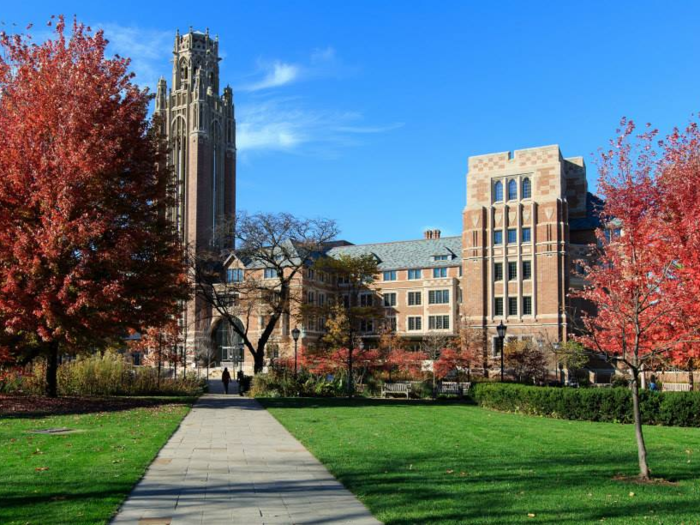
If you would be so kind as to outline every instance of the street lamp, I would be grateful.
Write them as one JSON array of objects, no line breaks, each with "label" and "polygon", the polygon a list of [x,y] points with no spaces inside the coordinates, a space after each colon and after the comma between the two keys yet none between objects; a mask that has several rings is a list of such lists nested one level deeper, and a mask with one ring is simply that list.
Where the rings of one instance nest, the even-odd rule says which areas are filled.
[{"label": "street lamp", "polygon": [[300,336],[301,332],[296,326],[291,332],[293,340],[294,340],[294,373],[295,379],[297,376],[297,348],[298,340]]},{"label": "street lamp", "polygon": [[507,328],[503,323],[502,319],[499,324],[496,328],[499,340],[499,344],[501,357],[501,382],[505,381],[504,380],[504,340]]}]

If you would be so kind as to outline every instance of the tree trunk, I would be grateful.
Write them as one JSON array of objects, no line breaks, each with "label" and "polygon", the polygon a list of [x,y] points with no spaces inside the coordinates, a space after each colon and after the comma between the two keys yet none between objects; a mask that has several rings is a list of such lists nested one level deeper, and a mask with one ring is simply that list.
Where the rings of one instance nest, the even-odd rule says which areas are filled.
[{"label": "tree trunk", "polygon": [[259,350],[254,353],[254,374],[262,373],[264,364],[264,350]]},{"label": "tree trunk", "polygon": [[348,389],[348,398],[352,398],[354,393],[353,374],[353,346],[351,341],[350,347],[348,351],[348,383],[347,381]]},{"label": "tree trunk", "polygon": [[695,390],[694,389],[694,359],[691,358],[688,363],[688,382],[690,390],[691,391]]},{"label": "tree trunk", "polygon": [[638,451],[639,470],[640,468],[639,477],[642,480],[649,480],[650,474],[647,462],[647,452],[642,430],[641,415],[639,397],[639,376],[638,371],[634,370],[633,373],[633,380],[631,386],[635,433]]},{"label": "tree trunk", "polygon": [[57,386],[58,356],[59,346],[57,342],[51,342],[48,347],[49,352],[47,356],[46,379],[46,395],[49,397],[54,398],[58,397]]}]

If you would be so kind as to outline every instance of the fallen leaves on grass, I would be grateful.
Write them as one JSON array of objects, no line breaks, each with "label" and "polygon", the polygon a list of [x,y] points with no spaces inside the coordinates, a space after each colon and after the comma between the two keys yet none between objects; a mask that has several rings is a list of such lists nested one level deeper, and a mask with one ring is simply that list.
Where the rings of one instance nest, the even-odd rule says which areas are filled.
[{"label": "fallen leaves on grass", "polygon": [[47,466],[43,467],[36,467],[34,471],[41,472],[49,470],[49,467],[45,467]]}]

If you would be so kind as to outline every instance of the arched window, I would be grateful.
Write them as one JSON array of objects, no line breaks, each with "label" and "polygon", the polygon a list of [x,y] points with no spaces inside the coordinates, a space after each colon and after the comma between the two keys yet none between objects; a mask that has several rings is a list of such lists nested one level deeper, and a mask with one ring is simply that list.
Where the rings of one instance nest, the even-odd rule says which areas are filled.
[{"label": "arched window", "polygon": [[494,186],[494,202],[499,202],[503,201],[503,185],[501,181],[498,181]]},{"label": "arched window", "polygon": [[508,184],[508,200],[512,200],[517,199],[517,182],[513,179],[511,179]]},{"label": "arched window", "polygon": [[531,182],[529,178],[525,178],[522,183],[522,198],[525,199],[531,198]]}]

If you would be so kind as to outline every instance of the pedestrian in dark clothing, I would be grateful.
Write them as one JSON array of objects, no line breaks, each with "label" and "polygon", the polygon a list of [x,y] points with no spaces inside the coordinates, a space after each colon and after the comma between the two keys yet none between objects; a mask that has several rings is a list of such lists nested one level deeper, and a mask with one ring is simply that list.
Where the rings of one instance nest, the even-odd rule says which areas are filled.
[{"label": "pedestrian in dark clothing", "polygon": [[226,394],[228,394],[229,384],[231,380],[231,376],[228,370],[228,368],[225,368],[222,374],[222,380],[224,388]]}]

